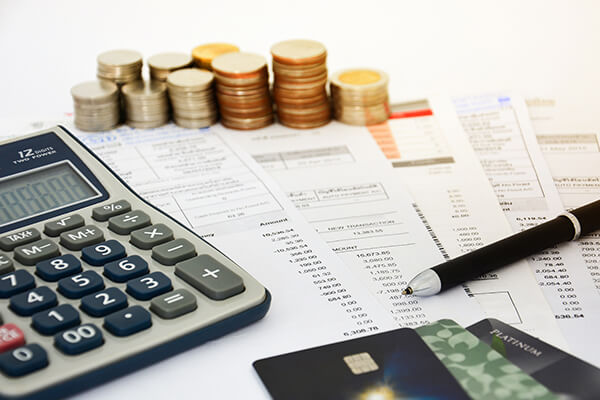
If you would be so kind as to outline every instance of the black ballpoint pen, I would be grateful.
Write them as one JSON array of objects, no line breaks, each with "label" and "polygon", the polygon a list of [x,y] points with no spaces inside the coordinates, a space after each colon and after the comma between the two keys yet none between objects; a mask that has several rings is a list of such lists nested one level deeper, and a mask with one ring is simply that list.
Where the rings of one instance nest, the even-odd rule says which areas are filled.
[{"label": "black ballpoint pen", "polygon": [[600,228],[600,199],[576,209],[563,213],[551,220],[488,245],[423,271],[414,277],[409,283],[407,288],[403,290],[402,294],[407,295],[430,296],[503,266],[507,265],[560,243],[576,239]]}]

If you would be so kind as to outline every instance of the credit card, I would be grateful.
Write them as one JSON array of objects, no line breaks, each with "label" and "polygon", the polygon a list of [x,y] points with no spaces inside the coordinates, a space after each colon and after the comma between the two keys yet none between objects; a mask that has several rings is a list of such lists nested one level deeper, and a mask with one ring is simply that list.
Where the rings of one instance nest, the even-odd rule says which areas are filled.
[{"label": "credit card", "polygon": [[600,369],[536,338],[498,320],[490,318],[481,321],[467,328],[471,332],[483,341],[504,352],[505,357],[554,392],[562,397],[580,399],[600,399]]},{"label": "credit card", "polygon": [[253,365],[273,399],[330,400],[340,399],[347,400],[389,400],[405,398],[416,399],[469,399],[466,393],[414,330],[404,328],[396,330],[255,361]]},{"label": "credit card", "polygon": [[548,389],[467,330],[452,320],[446,319],[414,329],[417,332],[469,395],[474,399],[532,399],[549,400],[559,398]]}]

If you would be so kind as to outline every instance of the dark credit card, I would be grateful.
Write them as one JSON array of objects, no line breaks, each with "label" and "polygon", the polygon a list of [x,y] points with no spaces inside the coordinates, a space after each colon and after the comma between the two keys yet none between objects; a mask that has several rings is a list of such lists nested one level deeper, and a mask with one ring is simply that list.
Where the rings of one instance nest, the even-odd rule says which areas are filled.
[{"label": "dark credit card", "polygon": [[271,395],[275,399],[327,400],[344,399],[353,400],[410,398],[415,399],[470,399],[457,382],[415,331],[405,328],[370,336],[295,352],[256,361],[254,367]]},{"label": "dark credit card", "polygon": [[592,365],[498,320],[489,318],[481,321],[466,329],[499,352],[512,362],[556,394],[567,398],[588,399],[600,399],[600,370]]}]

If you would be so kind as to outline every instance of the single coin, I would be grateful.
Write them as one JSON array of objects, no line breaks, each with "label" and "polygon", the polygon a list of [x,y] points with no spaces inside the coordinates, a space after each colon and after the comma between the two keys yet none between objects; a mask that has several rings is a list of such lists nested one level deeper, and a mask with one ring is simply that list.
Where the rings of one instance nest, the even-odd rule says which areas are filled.
[{"label": "single coin", "polygon": [[213,69],[220,74],[234,78],[238,77],[243,78],[243,75],[247,74],[251,74],[267,67],[267,61],[263,56],[251,53],[239,52],[237,53],[229,53],[221,55],[213,59],[212,64]]},{"label": "single coin", "polygon": [[210,87],[214,79],[214,76],[212,72],[206,70],[191,68],[176,70],[168,75],[167,82],[170,86],[174,86],[177,88],[193,90],[202,90]]},{"label": "single coin", "polygon": [[122,50],[113,50],[104,52],[97,56],[97,60],[98,64],[105,66],[117,66],[115,67],[124,66],[128,66],[132,64],[142,64],[142,55],[137,51],[121,49]]},{"label": "single coin", "polygon": [[118,86],[112,82],[104,80],[97,80],[95,81],[90,81],[78,84],[71,89],[71,93],[74,100],[81,103],[94,104],[99,104],[114,101],[118,98]]},{"label": "single coin", "polygon": [[318,42],[312,40],[296,39],[294,40],[288,40],[277,43],[271,47],[271,53],[276,62],[287,64],[308,64],[317,62],[326,57],[326,49],[324,45]]},{"label": "single coin", "polygon": [[332,75],[331,80],[332,85],[340,87],[343,89],[358,90],[364,90],[379,86],[386,86],[389,80],[388,76],[383,72],[378,70],[361,68],[362,69],[350,69],[338,72]]},{"label": "single coin", "polygon": [[235,52],[239,52],[240,50],[238,47],[232,44],[224,43],[210,43],[202,45],[195,47],[192,51],[192,56],[196,62],[197,65],[201,67],[210,67],[213,59],[220,55]]},{"label": "single coin", "polygon": [[354,70],[345,72],[339,75],[339,80],[344,83],[355,85],[363,85],[372,84],[377,82],[381,80],[381,76],[378,72],[370,70]]},{"label": "single coin", "polygon": [[148,64],[151,68],[155,68],[163,70],[174,70],[183,68],[189,66],[193,61],[190,55],[185,53],[171,52],[166,52],[151,56],[148,60]]}]

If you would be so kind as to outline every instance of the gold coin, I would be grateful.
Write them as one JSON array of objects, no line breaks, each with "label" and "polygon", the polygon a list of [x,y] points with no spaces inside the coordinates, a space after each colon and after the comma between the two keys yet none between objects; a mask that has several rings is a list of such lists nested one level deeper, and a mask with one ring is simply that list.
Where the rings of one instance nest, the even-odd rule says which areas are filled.
[{"label": "gold coin", "polygon": [[365,85],[372,84],[377,82],[381,79],[381,75],[377,71],[362,69],[358,69],[345,72],[339,75],[339,80],[343,83],[355,85]]},{"label": "gold coin", "polygon": [[234,52],[238,52],[241,50],[236,46],[231,44],[225,43],[210,43],[202,45],[195,47],[192,51],[192,55],[194,59],[198,65],[203,67],[210,66],[213,59],[218,56],[224,54]]}]

